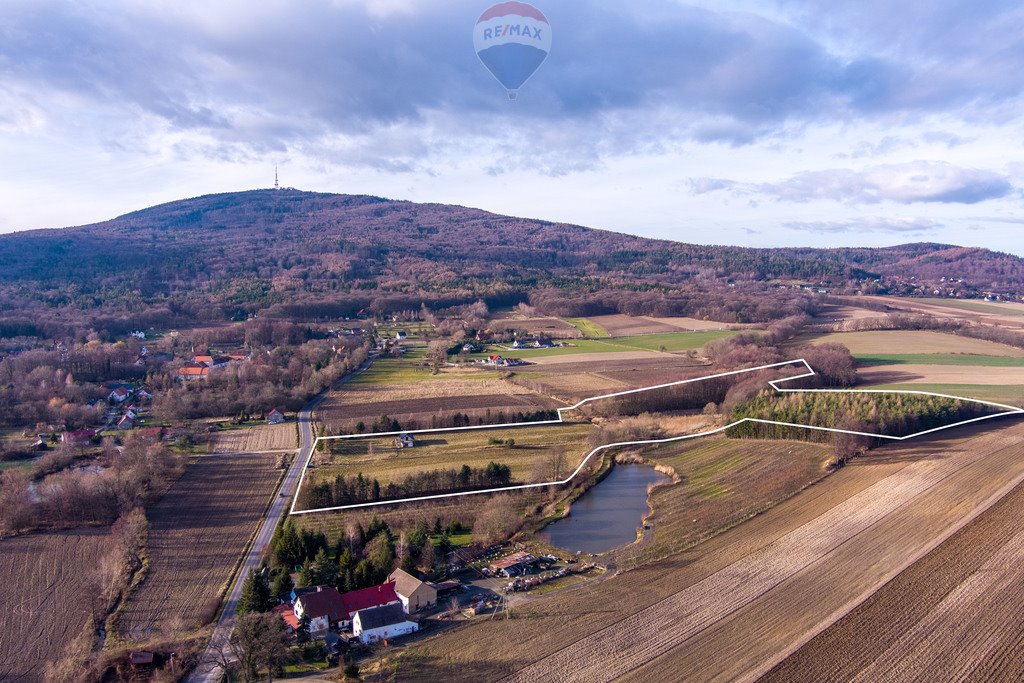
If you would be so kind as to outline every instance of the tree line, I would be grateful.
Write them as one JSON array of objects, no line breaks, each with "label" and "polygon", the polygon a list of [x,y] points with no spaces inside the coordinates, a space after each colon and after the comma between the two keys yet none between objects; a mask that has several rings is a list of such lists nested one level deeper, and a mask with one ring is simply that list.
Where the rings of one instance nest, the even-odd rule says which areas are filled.
[{"label": "tree line", "polygon": [[388,500],[417,496],[449,493],[460,491],[506,486],[512,483],[511,469],[508,465],[492,461],[483,467],[474,467],[464,464],[460,468],[438,469],[407,474],[403,479],[386,483],[382,486],[378,478],[370,479],[361,472],[354,477],[346,477],[341,473],[332,480],[306,484],[299,498],[302,509],[314,509]]}]

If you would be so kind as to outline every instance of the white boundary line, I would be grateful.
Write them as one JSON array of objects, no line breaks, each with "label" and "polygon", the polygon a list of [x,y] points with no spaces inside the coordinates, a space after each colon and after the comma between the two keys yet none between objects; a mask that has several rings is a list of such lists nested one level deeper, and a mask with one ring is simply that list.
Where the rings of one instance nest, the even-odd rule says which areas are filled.
[{"label": "white boundary line", "polygon": [[[1009,415],[1023,415],[1024,409],[1014,406],[952,395],[909,390],[861,389],[781,389],[778,384],[817,375],[804,358],[792,360],[645,387],[586,398],[571,406],[557,409],[558,418],[553,420],[446,428],[439,428],[316,437],[298,483],[289,514],[298,515],[354,509],[526,489],[567,484],[574,479],[594,455],[605,450],[628,446],[661,444],[691,439],[719,433],[746,422],[751,422],[902,441],[967,424]],[[886,435],[754,418],[745,418],[716,429],[692,434],[656,439],[619,442],[601,445],[589,452],[574,471],[563,480],[423,496],[295,511],[295,506],[311,459],[320,441],[368,438],[404,434],[419,434],[563,424],[563,411],[572,411],[590,402],[713,379],[786,366],[801,363],[807,371],[801,374],[767,382],[773,389],[781,393],[861,393],[921,395],[952,399],[1000,408],[1004,411],[902,436]]]}]

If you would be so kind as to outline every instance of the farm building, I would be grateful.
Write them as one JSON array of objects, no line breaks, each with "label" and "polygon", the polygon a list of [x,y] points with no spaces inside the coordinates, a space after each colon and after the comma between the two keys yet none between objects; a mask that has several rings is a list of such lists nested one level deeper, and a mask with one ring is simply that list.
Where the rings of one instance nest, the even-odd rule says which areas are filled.
[{"label": "farm building", "polygon": [[415,440],[412,434],[404,433],[395,439],[395,448],[411,448],[415,446]]},{"label": "farm building", "polygon": [[343,615],[340,621],[343,626],[351,622],[356,612],[360,610],[391,604],[402,604],[396,592],[394,583],[390,581],[383,584],[345,593],[341,596]]},{"label": "farm building", "polygon": [[388,581],[394,583],[395,591],[399,598],[406,613],[411,614],[435,604],[437,600],[437,589],[401,569],[396,569],[389,577]]},{"label": "farm building", "polygon": [[492,574],[509,577],[518,575],[524,573],[529,566],[536,562],[538,558],[531,554],[526,552],[518,552],[495,561],[489,565],[489,569]]},{"label": "farm building", "polygon": [[336,589],[319,587],[317,591],[300,596],[293,605],[294,615],[301,620],[304,616],[308,618],[310,635],[314,637],[321,637],[328,632],[331,627],[339,625],[346,621],[347,615],[345,611],[342,596]]},{"label": "farm building", "polygon": [[353,633],[363,644],[369,644],[385,639],[407,635],[420,629],[417,623],[406,619],[406,615],[400,604],[389,604],[357,611],[353,618]]},{"label": "farm building", "polygon": [[395,336],[396,340],[401,341],[401,340],[405,340],[407,337],[407,333],[404,331],[398,331]]},{"label": "farm building", "polygon": [[279,408],[275,408],[267,413],[265,417],[267,424],[279,424],[285,422],[286,420],[284,413]]}]

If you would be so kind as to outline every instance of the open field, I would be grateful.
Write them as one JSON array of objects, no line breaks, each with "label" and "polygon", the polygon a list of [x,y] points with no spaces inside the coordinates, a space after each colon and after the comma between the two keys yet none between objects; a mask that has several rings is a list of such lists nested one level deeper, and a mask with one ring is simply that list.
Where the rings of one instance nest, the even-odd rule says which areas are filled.
[{"label": "open field", "polygon": [[578,329],[583,337],[596,338],[604,338],[612,336],[595,318],[569,318],[565,320]]},{"label": "open field", "polygon": [[0,540],[0,612],[3,616],[3,627],[0,631],[0,681],[42,681],[44,664],[61,657],[68,643],[81,633],[92,611],[90,598],[94,591],[93,572],[105,550],[109,535],[106,529],[89,529],[67,532],[40,533]]},{"label": "open field", "polygon": [[587,319],[607,331],[607,336],[618,337],[660,333],[679,332],[681,327],[656,320],[648,317],[630,316],[619,314],[596,316]]},{"label": "open field", "polygon": [[[554,425],[446,432],[417,435],[414,448],[396,449],[390,437],[336,440],[329,445],[333,452],[329,459],[317,454],[318,465],[307,480],[327,480],[339,474],[354,476],[361,472],[368,477],[379,479],[382,485],[399,480],[406,475],[429,470],[459,468],[464,464],[474,467],[484,467],[491,461],[511,466],[513,480],[519,482],[546,481],[549,474],[547,466],[556,450],[564,455],[562,477],[572,471],[592,448],[587,442],[587,437],[595,428],[589,424],[558,424]],[[515,446],[490,444],[489,439],[514,439]]]},{"label": "open field", "polygon": [[897,330],[895,331],[877,331],[834,333],[801,339],[801,342],[817,344],[826,343],[835,343],[845,345],[854,356],[900,353],[925,354],[969,354],[993,356],[1024,357],[1024,349],[978,339],[931,331],[917,331]]},{"label": "open field", "polygon": [[146,578],[128,599],[118,622],[118,636],[127,641],[142,641],[162,635],[172,628],[196,628],[214,617],[221,592],[256,528],[281,476],[274,455],[233,455],[229,454],[192,459],[185,472],[147,513],[150,523],[148,551],[150,563]]},{"label": "open field", "polygon": [[[609,361],[657,359],[664,355],[656,351],[630,350],[623,349],[619,351],[573,352],[573,362],[580,364],[602,364]],[[565,359],[560,354],[537,354],[533,355],[523,354],[532,364],[541,365],[550,365],[564,363]]]},{"label": "open field", "polygon": [[264,425],[234,429],[215,433],[210,448],[211,452],[226,453],[257,452],[264,451],[297,449],[297,434],[295,422],[287,422],[276,425]]},{"label": "open field", "polygon": [[925,365],[908,364],[904,365],[883,365],[858,368],[858,376],[863,384],[872,384],[918,383],[933,384],[1024,385],[1024,366],[1012,367],[959,366],[949,365]]},{"label": "open field", "polygon": [[858,362],[870,365],[904,365],[908,364],[925,365],[985,366],[990,367],[1024,367],[1024,357],[998,356],[989,356],[969,354],[865,354],[856,356]]},{"label": "open field", "polygon": [[686,317],[649,317],[648,319],[656,323],[668,325],[677,329],[687,331],[702,331],[717,330],[740,329],[748,329],[760,327],[758,324],[736,323],[726,323],[718,321],[704,320]]},{"label": "open field", "polygon": [[559,402],[518,384],[500,379],[493,373],[480,373],[473,378],[440,380],[428,382],[388,383],[376,386],[352,382],[331,393],[316,411],[317,419],[327,426],[329,434],[350,433],[356,422],[361,421],[368,425],[383,414],[398,420],[405,427],[414,422],[425,428],[432,427],[432,417],[460,412],[478,418],[495,420],[499,413],[504,413],[507,419],[519,412],[527,413],[561,407]]},{"label": "open field", "polygon": [[644,451],[644,456],[651,461],[671,467],[681,479],[680,483],[656,487],[651,495],[653,531],[647,543],[626,547],[618,554],[621,564],[628,566],[668,556],[772,506],[827,474],[826,465],[831,458],[830,450],[822,445],[795,441],[739,440],[722,437],[710,437],[660,446]]},{"label": "open field", "polygon": [[882,448],[749,521],[688,550],[597,583],[546,596],[517,609],[514,620],[481,622],[428,640],[402,656],[401,669],[405,680],[430,680],[443,671],[457,680],[604,681],[619,677],[635,680],[677,680],[680,671],[697,680],[753,678],[770,669],[789,651],[835,621],[990,502],[1024,476],[1024,424],[1007,420],[987,428],[959,429],[942,437]]},{"label": "open field", "polygon": [[573,323],[555,317],[523,318],[504,318],[491,320],[488,324],[488,328],[493,331],[508,330],[522,330],[532,335],[543,334],[553,338],[570,338],[580,336],[581,332]]},{"label": "open field", "polygon": [[976,322],[1016,328],[1024,327],[1024,304],[1019,303],[930,298],[866,297],[866,299],[889,306],[895,309],[945,318],[955,318]]},{"label": "open field", "polygon": [[986,512],[906,570],[855,609],[784,660],[762,680],[773,682],[872,680],[1024,680],[1024,659],[1021,648],[1024,632],[1020,614],[1024,607],[1024,537],[1019,525],[1024,506],[1024,485],[1020,485]]},{"label": "open field", "polygon": [[1024,386],[1019,385],[949,384],[934,384],[924,382],[920,383],[900,383],[869,385],[873,389],[885,389],[923,391],[983,400],[1024,407]]},{"label": "open field", "polygon": [[737,334],[732,331],[713,330],[696,332],[676,332],[596,339],[587,339],[567,340],[564,345],[550,348],[527,348],[517,349],[505,348],[500,345],[491,345],[486,353],[472,354],[473,358],[485,357],[490,353],[498,353],[502,355],[518,357],[534,362],[539,358],[580,354],[639,352],[653,352],[674,353],[699,349],[707,342]]},{"label": "open field", "polygon": [[708,363],[699,359],[673,354],[658,354],[654,356],[630,359],[619,354],[598,364],[576,362],[585,356],[569,356],[556,362],[517,367],[515,381],[544,394],[555,396],[567,402],[575,402],[583,398],[634,388],[640,388],[708,374]]}]

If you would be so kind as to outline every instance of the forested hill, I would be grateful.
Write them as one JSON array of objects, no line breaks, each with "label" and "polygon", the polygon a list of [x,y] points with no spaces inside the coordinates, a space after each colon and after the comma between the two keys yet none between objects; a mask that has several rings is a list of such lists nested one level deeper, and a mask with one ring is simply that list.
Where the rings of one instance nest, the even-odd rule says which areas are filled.
[{"label": "forested hill", "polygon": [[[311,318],[349,315],[361,309],[383,312],[457,306],[482,298],[493,307],[527,301],[548,313],[568,315],[607,312],[704,314],[717,319],[752,320],[777,317],[780,301],[765,301],[761,293],[803,283],[838,291],[929,293],[935,288],[955,288],[971,296],[990,291],[1016,295],[1024,294],[1024,259],[989,251],[934,244],[916,244],[880,249],[755,249],[682,244],[545,221],[501,216],[465,207],[393,201],[375,197],[309,193],[293,190],[261,190],[207,196],[159,205],[102,223],[74,228],[32,231],[0,236],[0,318],[48,320],[57,312],[63,321],[110,317],[145,324],[228,319],[254,314]],[[801,306],[789,295],[784,309]]]}]

